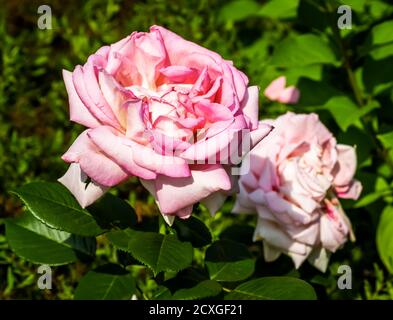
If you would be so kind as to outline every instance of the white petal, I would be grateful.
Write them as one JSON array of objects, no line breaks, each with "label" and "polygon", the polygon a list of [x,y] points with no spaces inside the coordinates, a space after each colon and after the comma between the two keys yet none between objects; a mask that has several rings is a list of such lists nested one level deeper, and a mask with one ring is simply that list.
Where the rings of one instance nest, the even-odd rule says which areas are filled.
[{"label": "white petal", "polygon": [[86,184],[87,176],[81,169],[79,163],[71,163],[67,171],[64,176],[57,180],[64,185],[74,196],[77,200],[83,209],[94,202],[104,194],[109,188],[98,183],[92,180]]},{"label": "white petal", "polygon": [[324,248],[315,248],[310,254],[308,258],[308,261],[316,268],[322,272],[325,272],[327,268],[329,260],[331,253]]},{"label": "white petal", "polygon": [[162,214],[162,216],[165,222],[170,226],[172,226],[174,222],[176,216]]},{"label": "white petal", "polygon": [[292,259],[296,269],[298,269],[307,258],[309,255],[311,251],[311,247],[306,246],[306,253],[304,254],[298,254],[293,252],[289,252],[287,253],[291,258]]},{"label": "white petal", "polygon": [[270,245],[265,241],[263,241],[263,244],[264,258],[266,262],[271,262],[275,261],[281,254],[281,251],[278,249]]},{"label": "white petal", "polygon": [[220,192],[215,192],[217,193],[213,193],[207,197],[202,200],[201,201],[202,204],[206,206],[212,216],[214,216],[217,211],[221,208],[225,201],[227,197],[224,193]]}]

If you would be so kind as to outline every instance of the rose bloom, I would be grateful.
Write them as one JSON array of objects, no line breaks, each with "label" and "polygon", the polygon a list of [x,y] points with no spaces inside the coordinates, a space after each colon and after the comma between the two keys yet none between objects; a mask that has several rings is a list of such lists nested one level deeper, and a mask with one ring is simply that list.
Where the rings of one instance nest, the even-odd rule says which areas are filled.
[{"label": "rose bloom", "polygon": [[315,114],[295,114],[290,112],[273,120],[263,121],[274,126],[272,133],[255,147],[243,161],[242,165],[250,168],[248,173],[239,178],[239,191],[233,212],[238,213],[258,213],[258,221],[254,235],[254,241],[263,239],[264,255],[265,261],[274,261],[283,253],[291,257],[297,269],[306,259],[323,272],[326,268],[330,254],[342,246],[349,237],[353,237],[350,221],[343,211],[337,198],[346,198],[357,199],[361,191],[361,183],[353,179],[356,167],[356,153],[353,147],[336,143],[336,140]]},{"label": "rose bloom", "polygon": [[271,101],[277,101],[281,103],[288,104],[295,104],[299,101],[300,97],[300,93],[299,89],[293,86],[286,87],[286,76],[281,76],[276,79],[272,81],[264,91],[264,95]]},{"label": "rose bloom", "polygon": [[[232,62],[225,60],[218,54],[185,40],[162,27],[152,26],[149,33],[136,32],[114,44],[103,47],[89,57],[83,66],[77,65],[73,72],[62,71],[68,94],[71,120],[88,128],[76,140],[61,158],[72,165],[60,181],[71,191],[84,208],[96,200],[109,188],[135,175],[155,198],[161,212],[166,219],[176,216],[186,218],[191,216],[193,205],[201,200],[214,213],[225,199],[221,193],[231,189],[232,185],[228,170],[231,164],[230,153],[227,149],[231,145],[238,146],[245,138],[251,147],[271,131],[270,125],[258,124],[258,88],[254,86],[249,87],[247,76],[233,66]],[[239,135],[245,131],[248,135]]]}]

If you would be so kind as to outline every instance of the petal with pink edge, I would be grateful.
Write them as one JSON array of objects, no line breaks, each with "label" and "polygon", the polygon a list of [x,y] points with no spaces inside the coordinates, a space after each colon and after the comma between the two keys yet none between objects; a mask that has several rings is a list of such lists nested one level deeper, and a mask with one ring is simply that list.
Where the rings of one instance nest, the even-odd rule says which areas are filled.
[{"label": "petal with pink edge", "polygon": [[125,99],[122,92],[119,89],[119,85],[113,77],[103,70],[104,71],[99,71],[98,76],[99,85],[102,92],[104,98],[109,106],[112,110],[116,118],[122,127],[122,128],[126,128],[127,123],[126,122],[126,108],[124,108],[123,103]]},{"label": "petal with pink edge", "polygon": [[[101,108],[96,105],[88,93],[92,91],[92,88],[89,88],[89,91],[86,89],[90,86],[89,77],[86,82],[84,69],[78,65],[72,73],[72,77],[75,89],[79,97],[82,102],[94,117],[98,119],[101,123],[115,126],[119,126],[118,122],[114,118],[114,114],[113,117],[107,115]],[[93,78],[92,82],[97,82]]]},{"label": "petal with pink edge", "polygon": [[244,105],[243,108],[243,112],[247,118],[250,122],[251,126],[250,126],[252,130],[256,129],[258,126],[258,119],[259,103],[258,105],[259,97],[259,88],[256,86],[250,86],[252,87],[248,87],[246,93],[245,97],[243,101]]},{"label": "petal with pink edge", "polygon": [[226,172],[222,166],[218,165],[198,165],[191,169],[191,176],[184,178],[173,178],[161,175],[156,179],[156,189],[157,199],[160,205],[161,212],[165,214],[170,214],[176,212],[184,207],[192,205],[207,197],[213,193],[222,190],[229,190],[231,187],[231,182]]},{"label": "petal with pink edge", "polygon": [[68,95],[69,100],[70,112],[70,120],[90,128],[94,128],[100,125],[100,123],[91,113],[86,107],[79,97],[75,89],[74,84],[72,78],[72,73],[66,70],[63,70],[63,77]]},{"label": "petal with pink edge", "polygon": [[362,184],[357,180],[353,180],[349,185],[341,187],[341,186],[335,188],[336,193],[339,198],[357,200],[359,197],[361,193],[362,189]]},{"label": "petal with pink edge", "polygon": [[62,157],[63,160],[70,163],[74,162],[79,163],[82,171],[88,175],[91,179],[100,184],[108,187],[116,185],[126,179],[129,175],[126,171],[100,151],[94,143],[93,143],[88,136],[88,132],[93,129],[89,129],[80,134],[68,150]]},{"label": "petal with pink edge", "polygon": [[193,83],[196,79],[198,75],[198,71],[194,68],[183,66],[170,66],[160,69],[160,73],[164,75],[170,82],[175,83]]},{"label": "petal with pink edge", "polygon": [[230,155],[234,147],[237,152],[237,145],[233,145],[232,141],[236,142],[239,140],[237,136],[238,132],[246,126],[245,121],[243,116],[237,116],[232,124],[224,131],[222,131],[218,134],[206,140],[206,139],[201,140],[192,145],[185,151],[180,155],[183,158],[189,160],[209,160],[209,162],[213,163],[217,162],[216,157],[218,155],[221,163],[225,163],[225,159],[226,161]]},{"label": "petal with pink edge", "polygon": [[323,215],[320,219],[320,234],[322,246],[332,252],[335,252],[347,239],[348,228],[343,225],[343,221],[337,217],[336,218],[332,218],[327,215]]},{"label": "petal with pink edge", "polygon": [[102,126],[88,132],[88,135],[94,144],[104,153],[110,158],[132,175],[134,175],[146,179],[156,179],[156,173],[148,169],[137,164],[134,159],[134,150],[130,147],[124,144],[122,137],[116,136],[112,128],[104,126]]}]

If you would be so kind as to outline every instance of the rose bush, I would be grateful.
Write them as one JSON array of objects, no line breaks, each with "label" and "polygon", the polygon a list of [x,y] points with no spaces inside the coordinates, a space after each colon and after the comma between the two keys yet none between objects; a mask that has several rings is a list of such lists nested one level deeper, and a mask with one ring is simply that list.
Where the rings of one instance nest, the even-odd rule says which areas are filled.
[{"label": "rose bush", "polygon": [[[115,0],[106,1],[86,0],[75,5],[75,1],[48,1],[52,14],[52,29],[37,28],[37,19],[50,23],[50,11],[40,15],[32,1],[6,1],[2,7],[0,92],[0,300],[20,299],[164,299],[311,299],[316,297],[313,287],[320,299],[393,299],[393,107],[392,82],[393,50],[391,35],[393,6],[388,0],[358,1],[277,0],[217,1],[182,0],[171,2],[151,0],[137,1]],[[355,176],[364,186],[358,201],[339,198],[357,189],[340,181],[346,174],[312,174],[319,166],[318,143],[312,142],[312,153],[296,148],[298,154],[282,158],[280,175],[286,176],[271,189],[276,196],[273,209],[266,201],[263,219],[258,219],[257,204],[247,200],[254,214],[232,215],[231,211],[236,199],[229,196],[213,218],[205,205],[195,205],[189,219],[174,219],[175,215],[163,215],[172,225],[163,222],[154,198],[158,179],[171,178],[172,195],[167,204],[178,202],[180,206],[193,202],[207,184],[206,193],[221,201],[209,201],[209,196],[200,200],[217,206],[236,186],[234,174],[238,162],[225,154],[225,146],[207,160],[189,160],[180,146],[198,144],[209,124],[196,130],[189,141],[184,120],[181,130],[171,130],[174,119],[183,115],[169,112],[169,126],[149,126],[150,114],[141,123],[148,128],[139,135],[139,129],[127,122],[139,118],[126,114],[141,100],[145,111],[167,110],[174,102],[174,93],[161,97],[163,85],[186,91],[196,84],[171,77],[173,52],[183,47],[184,41],[163,41],[167,58],[154,81],[155,89],[150,89],[149,72],[161,55],[153,53],[159,32],[147,30],[151,24],[158,24],[211,51],[186,42],[189,49],[184,59],[204,51],[187,67],[199,69],[205,64],[211,77],[210,65],[222,60],[208,57],[207,52],[215,52],[228,59],[266,94],[259,97],[260,119],[276,119],[289,111],[299,114],[316,113],[338,143],[332,153],[339,153],[341,145],[356,146],[357,167]],[[206,175],[194,178],[194,172],[202,173],[204,167],[222,167],[231,180],[231,190],[213,191],[212,185],[229,186]],[[283,241],[289,241],[292,252],[305,252],[297,261],[311,259],[321,270],[304,261],[296,271]],[[52,268],[52,290],[44,290],[37,284],[48,275],[37,273],[41,264]],[[82,167],[108,179],[123,175],[125,181],[110,187],[95,180]],[[83,130],[88,130],[79,137],[87,143],[73,146],[72,163],[64,162],[61,157]],[[199,182],[185,193],[174,183],[188,178]],[[263,234],[268,229],[269,240],[253,241],[255,226]],[[291,213],[276,210],[281,198],[290,203]],[[353,277],[351,290],[343,290],[338,277],[348,283],[350,273]],[[179,146],[171,149],[173,135],[187,138]],[[192,101],[191,118],[198,118],[196,100],[187,94]],[[129,169],[123,166],[123,141],[127,147]],[[319,207],[313,214],[303,213],[313,200]],[[78,197],[78,201],[63,184],[55,182],[69,167],[70,171],[61,181]],[[140,86],[129,84],[121,73],[124,69]],[[281,256],[273,262],[266,262],[263,255],[269,253]],[[131,40],[127,35],[134,30],[148,31]],[[334,176],[324,197],[325,179],[329,175]],[[324,274],[325,259],[337,247]],[[69,97],[73,107],[71,117],[79,123],[69,122]],[[343,244],[351,235],[352,228],[357,242]],[[270,226],[276,217],[289,220],[275,223],[277,230]],[[146,186],[153,185],[152,195],[140,184],[141,179]],[[352,227],[344,220],[341,210],[350,218]],[[308,131],[299,121],[297,132]],[[245,161],[241,169],[246,172],[251,164]],[[308,224],[297,222],[308,217],[313,221]],[[262,189],[267,201],[274,196]],[[345,4],[349,7],[342,14],[339,7]],[[228,145],[237,145],[236,134]],[[134,51],[135,42],[144,44]],[[99,135],[109,144],[104,147]],[[263,250],[267,244],[274,250]],[[188,72],[184,66],[178,70]]]},{"label": "rose bush", "polygon": [[[251,146],[260,141],[271,129],[269,124],[258,124],[258,88],[254,86],[249,87],[246,75],[234,67],[231,61],[224,60],[220,55],[183,39],[177,35],[159,26],[152,26],[149,33],[136,32],[114,44],[100,48],[95,54],[91,55],[83,66],[77,66],[73,72],[64,71],[63,75],[69,98],[71,120],[87,127],[63,156],[63,160],[72,164],[66,175],[59,180],[73,193],[83,207],[92,203],[110,187],[114,186],[132,176],[136,176],[155,198],[162,214],[166,216],[177,216],[185,218],[191,216],[193,204],[203,200],[213,214],[218,209],[224,198],[219,191],[230,191],[232,184],[227,167],[233,162],[230,155],[235,153],[243,139],[248,139],[247,144]],[[86,178],[92,179],[86,187]]]},{"label": "rose bush", "polygon": [[238,198],[232,212],[241,213],[258,213],[258,221],[254,235],[254,240],[263,240],[265,261],[274,261],[282,253],[290,255],[297,269],[307,258],[315,266],[323,271],[326,269],[330,253],[335,251],[345,243],[348,237],[353,238],[351,224],[344,212],[337,198],[357,199],[361,191],[361,183],[353,179],[356,168],[356,152],[352,146],[337,144],[336,140],[315,114],[295,114],[290,112],[273,120],[263,120],[267,124],[271,124],[274,128],[273,132],[250,152],[247,158],[248,173],[240,177]]}]

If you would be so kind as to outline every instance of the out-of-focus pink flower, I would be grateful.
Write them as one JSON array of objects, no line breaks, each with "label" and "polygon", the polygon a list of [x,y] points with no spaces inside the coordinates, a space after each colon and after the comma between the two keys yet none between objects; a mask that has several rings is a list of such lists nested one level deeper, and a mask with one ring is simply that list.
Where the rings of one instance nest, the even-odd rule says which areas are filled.
[{"label": "out-of-focus pink flower", "polygon": [[296,104],[300,97],[300,93],[298,89],[294,86],[286,87],[286,76],[281,76],[274,80],[273,80],[265,90],[264,93],[265,96],[272,101],[277,101],[281,103],[288,104]]},{"label": "out-of-focus pink flower", "polygon": [[256,146],[243,161],[251,168],[248,173],[239,178],[239,192],[233,213],[258,213],[258,221],[254,236],[254,240],[263,240],[265,260],[273,261],[282,253],[289,255],[297,268],[307,259],[320,270],[325,270],[328,262],[329,255],[343,245],[349,236],[353,236],[350,223],[341,207],[337,198],[346,198],[357,199],[361,191],[361,183],[353,179],[356,168],[356,150],[350,146],[337,144],[336,140],[315,114],[295,114],[290,112],[273,120],[266,120],[265,123],[273,125],[274,129],[270,135]]},{"label": "out-of-focus pink flower", "polygon": [[[240,136],[252,146],[270,132],[271,126],[258,123],[258,87],[248,85],[248,78],[231,63],[216,53],[185,40],[162,27],[153,26],[148,33],[136,32],[114,44],[100,48],[97,52],[91,55],[83,66],[77,65],[73,72],[62,71],[69,98],[71,120],[87,127],[62,157],[66,162],[74,164],[60,181],[65,184],[83,206],[91,204],[110,187],[116,185],[132,176],[138,177],[155,198],[162,214],[167,218],[177,216],[184,218],[189,217],[196,202],[204,200],[212,212],[219,207],[223,199],[219,193],[231,189],[231,180],[228,174],[228,168],[232,163],[228,148],[237,147],[242,141]],[[248,134],[240,135],[245,130]],[[91,182],[87,184],[87,176]]]}]

